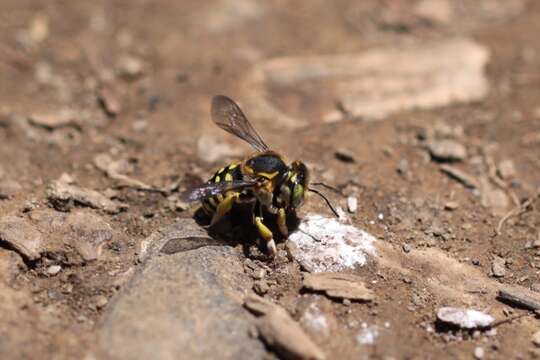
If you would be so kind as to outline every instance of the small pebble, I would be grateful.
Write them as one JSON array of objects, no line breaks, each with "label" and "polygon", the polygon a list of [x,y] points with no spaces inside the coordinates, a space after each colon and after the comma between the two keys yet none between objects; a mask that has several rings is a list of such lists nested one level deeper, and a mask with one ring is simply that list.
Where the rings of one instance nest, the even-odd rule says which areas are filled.
[{"label": "small pebble", "polygon": [[259,295],[263,295],[267,293],[269,291],[269,287],[267,283],[264,281],[258,281],[253,284],[253,289],[255,293]]},{"label": "small pebble", "polygon": [[436,160],[443,161],[460,161],[464,160],[467,156],[467,151],[465,146],[453,140],[445,139],[441,140],[432,141],[428,144],[428,148],[430,152],[432,157]]},{"label": "small pebble", "polygon": [[516,172],[514,164],[512,160],[506,159],[507,160],[502,160],[498,165],[498,169],[497,169],[499,174],[503,179],[507,179],[511,178],[515,176]]},{"label": "small pebble", "polygon": [[351,163],[355,162],[354,155],[348,150],[343,148],[339,148],[341,149],[336,150],[334,154],[337,159],[343,162],[347,163]]},{"label": "small pebble", "polygon": [[348,209],[350,213],[354,213],[357,211],[358,205],[358,201],[356,197],[350,196],[347,199],[347,203]]},{"label": "small pebble", "polygon": [[266,270],[261,268],[262,269],[258,269],[253,272],[252,277],[257,280],[259,280],[263,279],[266,275]]},{"label": "small pebble", "polygon": [[95,304],[97,309],[100,309],[107,305],[108,301],[108,300],[105,296],[101,295],[100,295],[96,297]]},{"label": "small pebble", "polygon": [[499,257],[498,257],[492,262],[491,267],[492,275],[495,277],[504,277],[506,274],[506,270],[505,265],[506,261],[503,259]]},{"label": "small pebble", "polygon": [[398,165],[398,166],[397,170],[399,174],[404,175],[408,173],[409,171],[409,164],[407,159],[401,159]]},{"label": "small pebble", "polygon": [[484,358],[485,352],[483,348],[481,347],[476,347],[474,351],[474,357],[479,360]]},{"label": "small pebble", "polygon": [[459,206],[459,203],[454,201],[450,201],[446,203],[445,202],[444,209],[450,211],[456,210]]},{"label": "small pebble", "polygon": [[144,68],[144,64],[139,58],[131,56],[125,56],[119,61],[118,66],[118,72],[123,76],[130,79],[134,79],[140,76],[143,72]]},{"label": "small pebble", "polygon": [[403,243],[402,248],[405,253],[409,253],[412,249],[411,245],[406,243],[407,244],[404,244]]},{"label": "small pebble", "polygon": [[47,274],[53,276],[57,275],[62,269],[63,268],[59,265],[52,265],[47,268]]}]

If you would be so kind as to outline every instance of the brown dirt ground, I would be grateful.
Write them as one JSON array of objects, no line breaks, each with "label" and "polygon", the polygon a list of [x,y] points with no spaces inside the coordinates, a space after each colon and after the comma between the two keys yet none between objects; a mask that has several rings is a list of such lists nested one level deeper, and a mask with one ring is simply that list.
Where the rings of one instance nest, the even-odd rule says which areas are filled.
[{"label": "brown dirt ground", "polygon": [[[379,122],[344,121],[327,125],[315,120],[308,129],[277,129],[267,122],[253,121],[268,143],[291,158],[298,158],[315,165],[314,178],[330,170],[337,185],[354,180],[359,190],[360,207],[352,221],[399,249],[404,242],[423,249],[435,248],[461,263],[476,262],[475,268],[487,276],[494,255],[507,259],[508,275],[497,281],[529,287],[538,280],[536,249],[525,249],[526,242],[535,238],[540,226],[539,206],[508,222],[500,236],[492,237],[499,219],[472,192],[445,176],[414,141],[421,129],[431,128],[436,119],[464,127],[464,141],[476,150],[482,145],[495,144],[494,160],[511,159],[518,170],[511,187],[521,200],[531,195],[540,185],[540,141],[530,144],[524,142],[528,135],[540,132],[540,41],[540,4],[529,0],[525,10],[504,19],[461,19],[440,29],[405,19],[398,28],[378,26],[377,17],[382,9],[396,3],[406,8],[409,1],[366,1],[363,9],[353,1],[267,2],[265,17],[232,25],[218,33],[205,30],[207,2],[195,1],[21,1],[1,0],[0,5],[0,164],[5,178],[17,181],[23,188],[12,198],[0,201],[0,213],[21,212],[31,202],[34,207],[46,207],[45,189],[48,182],[67,172],[82,186],[103,191],[113,183],[92,165],[95,155],[113,150],[135,161],[134,178],[161,187],[180,177],[183,188],[192,181],[209,176],[222,163],[210,164],[199,161],[195,145],[203,132],[215,134],[234,146],[244,146],[212,127],[208,110],[211,96],[219,92],[241,100],[247,90],[238,85],[244,73],[255,61],[285,55],[352,53],[369,47],[466,33],[492,51],[488,72],[491,94],[482,102],[469,105],[454,105],[431,111],[399,113]],[[89,306],[97,295],[112,296],[117,290],[116,276],[134,264],[136,243],[159,227],[191,213],[171,210],[164,195],[122,189],[117,196],[130,206],[128,211],[115,215],[102,215],[126,236],[107,246],[102,261],[67,268],[55,278],[44,275],[48,257],[31,264],[10,285],[28,291],[22,315],[1,322],[17,340],[22,355],[28,358],[66,358],[83,356],[93,345],[102,310]],[[434,310],[445,304],[444,297],[423,296],[423,281],[439,274],[426,265],[407,278],[400,273],[368,266],[360,271],[372,285],[379,299],[375,305],[353,304],[349,307],[329,302],[328,307],[337,320],[340,336],[321,345],[329,353],[341,353],[345,359],[358,356],[355,333],[347,326],[352,320],[391,325],[364,356],[405,358],[471,358],[475,346],[483,345],[489,357],[529,357],[535,353],[530,338],[538,324],[532,318],[501,326],[496,336],[479,339],[464,333],[458,340],[445,332],[428,333],[426,326],[433,325]],[[79,127],[40,132],[33,138],[11,122],[12,114],[29,115],[70,106],[87,114]],[[107,83],[123,107],[115,118],[106,117],[96,100],[97,83],[127,53],[144,60],[144,74],[134,81],[116,77]],[[270,88],[270,96],[283,109],[294,114],[321,114],[320,105],[299,93],[289,94]],[[268,294],[287,307],[298,294],[300,279],[297,270],[293,275],[273,274],[279,283]],[[49,34],[41,42],[24,47],[19,37],[38,13],[49,19]],[[448,239],[433,238],[422,220],[426,217],[453,232]],[[357,161],[353,164],[340,162],[332,154],[345,143]],[[411,178],[402,177],[396,169],[403,158],[411,165]],[[327,211],[318,201],[308,202],[302,212]],[[443,211],[443,204],[452,198],[461,205],[454,211]],[[401,266],[415,268],[414,259],[403,255]],[[503,317],[502,305],[494,303],[495,317]],[[133,128],[143,119],[147,126],[142,132]],[[332,201],[344,205],[344,199],[332,195]],[[370,223],[382,211],[385,220]],[[469,170],[472,159],[459,166]]]}]

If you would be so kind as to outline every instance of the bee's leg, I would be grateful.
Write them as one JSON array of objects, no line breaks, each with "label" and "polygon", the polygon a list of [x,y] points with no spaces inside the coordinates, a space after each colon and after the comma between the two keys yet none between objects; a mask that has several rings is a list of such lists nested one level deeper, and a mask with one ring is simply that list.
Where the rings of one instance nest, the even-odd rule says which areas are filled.
[{"label": "bee's leg", "polygon": [[266,242],[266,245],[269,252],[272,257],[275,257],[277,250],[274,239],[273,238],[273,234],[269,228],[262,222],[262,218],[257,216],[256,218],[255,216],[255,224],[260,234]]},{"label": "bee's leg", "polygon": [[286,213],[284,208],[279,208],[277,214],[277,221],[278,227],[283,236],[286,237],[288,236],[288,230],[286,222]]},{"label": "bee's leg", "polygon": [[238,198],[239,197],[239,193],[233,193],[229,194],[220,202],[215,211],[211,221],[210,226],[212,226],[220,220],[225,214],[231,210],[232,206]]}]

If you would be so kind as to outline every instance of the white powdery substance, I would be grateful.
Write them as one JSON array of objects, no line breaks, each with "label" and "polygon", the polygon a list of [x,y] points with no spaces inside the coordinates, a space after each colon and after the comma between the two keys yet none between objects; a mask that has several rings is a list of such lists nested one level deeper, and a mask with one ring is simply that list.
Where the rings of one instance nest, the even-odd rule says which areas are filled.
[{"label": "white powdery substance", "polygon": [[493,317],[487,314],[473,309],[457,308],[447,307],[443,307],[438,310],[437,314],[437,318],[442,321],[456,325],[462,328],[471,329],[482,327],[487,327],[491,325],[494,321]]},{"label": "white powdery substance", "polygon": [[375,256],[376,252],[374,244],[376,238],[368,233],[353,226],[344,224],[333,218],[329,218],[316,214],[309,214],[301,223],[298,230],[289,236],[289,241],[295,245],[291,247],[291,252],[295,259],[307,270],[311,272],[337,272],[357,266],[361,266],[365,264],[369,255]]},{"label": "white powdery substance", "polygon": [[313,303],[308,308],[302,316],[301,320],[308,326],[315,331],[321,333],[327,333],[329,330],[328,323],[326,318],[317,305]]},{"label": "white powdery substance", "polygon": [[375,343],[377,336],[378,338],[379,332],[377,326],[373,325],[374,326],[368,326],[364,322],[362,328],[356,338],[357,342],[362,345],[371,345]]}]

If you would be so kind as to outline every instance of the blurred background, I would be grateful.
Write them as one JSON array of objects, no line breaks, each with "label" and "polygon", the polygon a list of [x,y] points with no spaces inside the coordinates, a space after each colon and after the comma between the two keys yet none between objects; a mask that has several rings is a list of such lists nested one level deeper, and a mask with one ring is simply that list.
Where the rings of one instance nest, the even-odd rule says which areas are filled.
[{"label": "blurred background", "polygon": [[[540,4],[530,0],[368,0],[302,1],[277,0],[147,1],[23,1],[0,0],[0,287],[0,352],[3,358],[127,358],[119,349],[129,341],[113,334],[105,315],[115,311],[110,302],[136,270],[137,245],[156,229],[192,214],[177,192],[209,178],[215,170],[252,152],[248,146],[212,125],[209,114],[210,100],[217,93],[236,99],[267,143],[290,159],[301,159],[309,165],[314,180],[336,185],[342,194],[328,193],[333,202],[347,211],[347,197],[358,198],[359,207],[349,211],[350,221],[397,247],[434,248],[455,261],[464,262],[487,277],[492,276],[494,260],[506,270],[498,281],[528,287],[538,284],[534,241],[540,241],[540,218],[533,201],[540,185]],[[391,358],[445,356],[472,357],[480,343],[479,337],[432,332],[433,307],[449,302],[490,307],[492,303],[481,296],[472,300],[447,290],[425,290],[425,278],[440,275],[434,263],[421,272],[397,273],[372,267],[366,273],[376,286],[379,303],[369,307],[356,304],[349,308],[328,300],[315,299],[331,319],[331,332],[311,335],[327,354],[337,351],[352,359],[361,354]],[[484,352],[492,357],[538,353],[530,339],[535,323],[531,319],[482,338]],[[298,319],[302,314],[298,267],[286,280],[269,274],[267,296],[281,303]],[[364,323],[378,324],[377,341],[366,344],[356,338]],[[309,201],[302,213],[327,211],[322,202]],[[500,220],[517,207],[519,215],[501,224]],[[57,180],[72,188],[50,189]],[[461,280],[455,277],[444,286],[456,286]],[[69,192],[68,201],[57,193]]]}]

